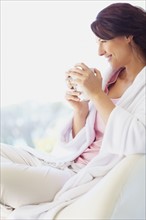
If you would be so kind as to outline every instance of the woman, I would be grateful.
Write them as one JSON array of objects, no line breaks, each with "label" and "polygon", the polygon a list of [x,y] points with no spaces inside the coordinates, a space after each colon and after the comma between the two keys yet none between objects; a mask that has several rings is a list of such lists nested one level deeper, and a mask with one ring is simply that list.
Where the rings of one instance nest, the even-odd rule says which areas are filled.
[{"label": "woman", "polygon": [[[95,68],[91,70],[85,63],[78,63],[66,73],[67,79],[74,78],[73,84],[68,82],[69,89],[66,94],[66,98],[74,109],[73,116],[62,131],[59,148],[60,152],[54,156],[43,155],[31,148],[19,149],[3,145],[1,152],[3,162],[1,168],[2,176],[1,187],[2,191],[1,200],[1,204],[6,205],[15,209],[10,215],[10,219],[21,219],[21,217],[28,219],[44,219],[46,218],[53,219],[57,211],[88,191],[94,185],[111,169],[122,159],[129,154],[145,154],[145,77],[146,55],[146,11],[126,3],[115,3],[102,10],[97,16],[95,21],[91,24],[91,28],[97,38],[98,54],[105,57],[111,65],[113,71],[103,79],[99,70]],[[79,86],[88,97],[90,101],[81,101],[80,98],[81,93],[72,88],[74,84]],[[43,203],[48,201],[49,203],[39,205],[36,210],[35,204]]]}]

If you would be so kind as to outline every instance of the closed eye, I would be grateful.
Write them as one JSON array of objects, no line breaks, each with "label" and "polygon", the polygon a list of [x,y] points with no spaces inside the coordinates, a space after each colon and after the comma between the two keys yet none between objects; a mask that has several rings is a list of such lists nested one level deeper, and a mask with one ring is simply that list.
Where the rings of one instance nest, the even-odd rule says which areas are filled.
[{"label": "closed eye", "polygon": [[101,44],[102,43],[106,43],[107,41],[108,40],[104,40],[100,39]]}]

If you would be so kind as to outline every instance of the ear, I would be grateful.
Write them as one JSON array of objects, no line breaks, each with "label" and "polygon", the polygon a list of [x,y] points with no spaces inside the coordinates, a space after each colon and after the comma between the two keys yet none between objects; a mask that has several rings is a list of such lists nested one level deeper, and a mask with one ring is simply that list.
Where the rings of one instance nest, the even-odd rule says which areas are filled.
[{"label": "ear", "polygon": [[130,43],[133,39],[133,35],[129,35],[125,36],[127,42]]}]

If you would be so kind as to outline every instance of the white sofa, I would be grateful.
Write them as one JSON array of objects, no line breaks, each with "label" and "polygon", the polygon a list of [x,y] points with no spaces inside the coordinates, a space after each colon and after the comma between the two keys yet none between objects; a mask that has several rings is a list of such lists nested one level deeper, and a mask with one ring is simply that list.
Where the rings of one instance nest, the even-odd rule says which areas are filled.
[{"label": "white sofa", "polygon": [[102,181],[93,188],[87,193],[75,202],[62,210],[60,212],[56,217],[55,220],[63,220],[67,219],[72,220],[80,220],[80,219],[84,220],[88,219],[93,220],[93,219],[100,220],[106,219],[123,220],[142,220],[146,219],[145,206],[146,195],[145,190],[146,164],[145,155],[132,155],[125,158],[113,169],[104,177]]}]

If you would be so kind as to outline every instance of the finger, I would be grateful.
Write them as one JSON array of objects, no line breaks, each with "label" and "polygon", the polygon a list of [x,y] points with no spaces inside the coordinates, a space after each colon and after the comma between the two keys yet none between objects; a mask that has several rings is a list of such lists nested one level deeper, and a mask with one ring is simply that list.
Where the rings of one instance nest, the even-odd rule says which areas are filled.
[{"label": "finger", "polygon": [[75,89],[71,89],[67,91],[66,94],[73,96],[77,96],[81,95],[81,92],[74,90]]},{"label": "finger", "polygon": [[71,101],[80,101],[80,98],[77,96],[75,96],[67,94],[65,96],[66,100]]},{"label": "finger", "polygon": [[84,77],[85,73],[84,75],[79,72],[75,70],[76,71],[72,70],[74,71],[70,71],[68,74],[69,76],[73,78],[74,81],[76,81],[76,79],[80,79],[80,80]]},{"label": "finger", "polygon": [[76,67],[72,67],[68,72],[68,76],[70,73],[71,72],[75,72],[81,74],[83,74],[83,70],[80,68]]},{"label": "finger", "polygon": [[94,69],[94,75],[96,72],[96,75],[101,75],[99,70],[95,68]]},{"label": "finger", "polygon": [[82,70],[86,70],[90,68],[85,64],[83,63],[78,63],[74,65],[76,66],[74,67],[78,67],[82,69]]}]

